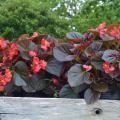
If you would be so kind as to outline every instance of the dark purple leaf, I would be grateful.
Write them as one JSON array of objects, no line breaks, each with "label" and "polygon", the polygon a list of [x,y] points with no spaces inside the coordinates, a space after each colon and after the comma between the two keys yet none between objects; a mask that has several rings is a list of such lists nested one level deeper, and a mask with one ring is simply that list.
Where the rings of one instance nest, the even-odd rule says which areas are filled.
[{"label": "dark purple leaf", "polygon": [[64,85],[60,92],[59,96],[62,98],[78,98],[78,94],[74,93],[74,92],[70,86],[69,85],[65,85],[65,87]]},{"label": "dark purple leaf", "polygon": [[111,36],[107,35],[109,34],[105,34],[100,36],[103,41],[108,41],[116,39],[115,38]]},{"label": "dark purple leaf", "polygon": [[98,92],[92,91],[91,89],[87,89],[84,94],[84,98],[87,104],[92,104],[96,102],[98,99],[99,101],[100,95],[100,93]]},{"label": "dark purple leaf", "polygon": [[16,86],[26,86],[27,85],[24,79],[16,72],[14,72],[13,79]]},{"label": "dark purple leaf", "polygon": [[103,54],[103,51],[100,51],[96,53],[91,59],[91,64],[97,69],[103,71],[103,62],[102,58]]},{"label": "dark purple leaf", "polygon": [[102,42],[97,42],[99,41],[95,42],[94,42],[88,46],[85,50],[85,53],[87,57],[92,56],[98,51],[99,51],[102,45]]},{"label": "dark purple leaf", "polygon": [[27,92],[33,93],[34,92],[45,89],[46,87],[46,82],[43,78],[42,80],[41,77],[39,74],[35,74],[31,76],[33,77],[28,81],[27,82],[27,86],[22,86],[23,89]]},{"label": "dark purple leaf", "polygon": [[81,34],[77,32],[70,32],[66,34],[66,38],[69,39],[82,39],[83,38],[82,34]]},{"label": "dark purple leaf", "polygon": [[83,71],[80,64],[76,64],[70,68],[68,72],[68,83],[69,83],[71,87],[75,87],[80,85],[84,83],[90,84],[92,82],[89,80],[90,74],[87,72]]},{"label": "dark purple leaf", "polygon": [[116,62],[117,58],[117,54],[118,56],[120,54],[117,50],[113,50],[109,49],[107,51],[106,49],[102,57],[102,58],[104,61],[113,62],[111,63]]},{"label": "dark purple leaf", "polygon": [[46,71],[50,73],[59,77],[60,77],[63,66],[63,63],[60,62],[55,59],[50,60],[47,64]]},{"label": "dark purple leaf", "polygon": [[63,45],[54,47],[53,50],[53,54],[56,59],[61,62],[70,61],[74,60],[76,56],[69,50],[74,47],[69,44],[65,44]]}]

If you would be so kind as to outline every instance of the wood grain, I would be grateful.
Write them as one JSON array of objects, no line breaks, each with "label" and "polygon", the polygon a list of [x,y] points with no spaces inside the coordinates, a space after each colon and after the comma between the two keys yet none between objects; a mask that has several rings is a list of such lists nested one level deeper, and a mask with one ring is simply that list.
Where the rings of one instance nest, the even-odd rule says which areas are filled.
[{"label": "wood grain", "polygon": [[[0,120],[120,120],[120,101],[112,100],[113,101],[107,100],[101,100],[95,104],[91,105],[85,105],[87,104],[83,101],[85,100],[77,99],[69,99],[51,98],[22,98],[4,97],[0,97]],[[99,109],[98,108],[102,109],[103,113],[102,111],[101,114],[95,114],[95,111]]]}]

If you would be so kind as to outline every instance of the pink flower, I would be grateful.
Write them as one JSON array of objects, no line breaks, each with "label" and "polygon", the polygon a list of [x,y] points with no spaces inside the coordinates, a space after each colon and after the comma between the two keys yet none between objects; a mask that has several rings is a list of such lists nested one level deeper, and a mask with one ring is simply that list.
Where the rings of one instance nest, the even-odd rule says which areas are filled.
[{"label": "pink flower", "polygon": [[50,42],[49,42],[45,39],[43,38],[41,41],[41,48],[46,51],[47,51],[50,46]]},{"label": "pink flower", "polygon": [[39,36],[39,32],[33,32],[32,38],[33,37],[38,37]]},{"label": "pink flower", "polygon": [[47,62],[44,60],[40,60],[39,65],[40,63],[41,69],[45,70],[47,65]]},{"label": "pink flower", "polygon": [[103,30],[106,26],[106,22],[104,22],[100,24],[96,29],[99,31]]},{"label": "pink flower", "polygon": [[96,29],[100,34],[101,35],[102,35],[107,31],[106,26],[106,22],[103,22],[103,23],[99,25]]},{"label": "pink flower", "polygon": [[114,71],[115,69],[115,67],[111,65],[111,63],[107,61],[106,60],[103,64],[103,68],[105,72],[106,73],[110,73]]},{"label": "pink flower", "polygon": [[84,70],[86,71],[90,71],[92,68],[92,66],[90,65],[83,65]]},{"label": "pink flower", "polygon": [[34,51],[31,50],[30,49],[29,54],[31,57],[36,57],[37,55],[38,54]]}]

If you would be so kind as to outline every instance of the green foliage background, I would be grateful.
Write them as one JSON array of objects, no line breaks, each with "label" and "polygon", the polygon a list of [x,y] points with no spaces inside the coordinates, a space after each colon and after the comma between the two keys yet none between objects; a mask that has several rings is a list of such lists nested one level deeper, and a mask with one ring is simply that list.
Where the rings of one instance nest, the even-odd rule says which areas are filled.
[{"label": "green foliage background", "polygon": [[48,33],[55,36],[56,37],[63,37],[65,33],[72,31],[74,31],[83,32],[87,30],[87,28],[92,26],[96,26],[102,22],[106,21],[108,24],[111,23],[120,23],[120,0],[0,0],[0,34],[8,39],[12,39],[13,37],[17,37],[22,34],[24,33],[28,33],[30,34],[35,31],[39,31],[41,33]]}]

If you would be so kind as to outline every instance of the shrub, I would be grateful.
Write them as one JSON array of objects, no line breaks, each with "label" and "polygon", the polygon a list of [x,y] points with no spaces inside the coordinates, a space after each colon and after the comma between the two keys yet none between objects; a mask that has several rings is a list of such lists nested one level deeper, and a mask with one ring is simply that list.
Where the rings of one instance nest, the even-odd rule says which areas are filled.
[{"label": "shrub", "polygon": [[48,33],[57,37],[59,37],[66,33],[66,32],[69,28],[68,27],[69,25],[68,20],[58,18],[60,17],[58,16],[52,12],[52,8],[49,3],[45,1],[43,2],[39,0],[26,0],[28,1],[22,0],[14,0],[8,1],[10,0],[6,0],[3,2],[1,2],[0,9],[0,29],[1,27],[0,32],[1,36],[2,36],[8,39],[12,39],[12,38],[20,36],[20,35],[25,33],[27,34],[31,34],[34,32],[32,31],[37,31],[41,33],[45,33],[48,34]]}]

